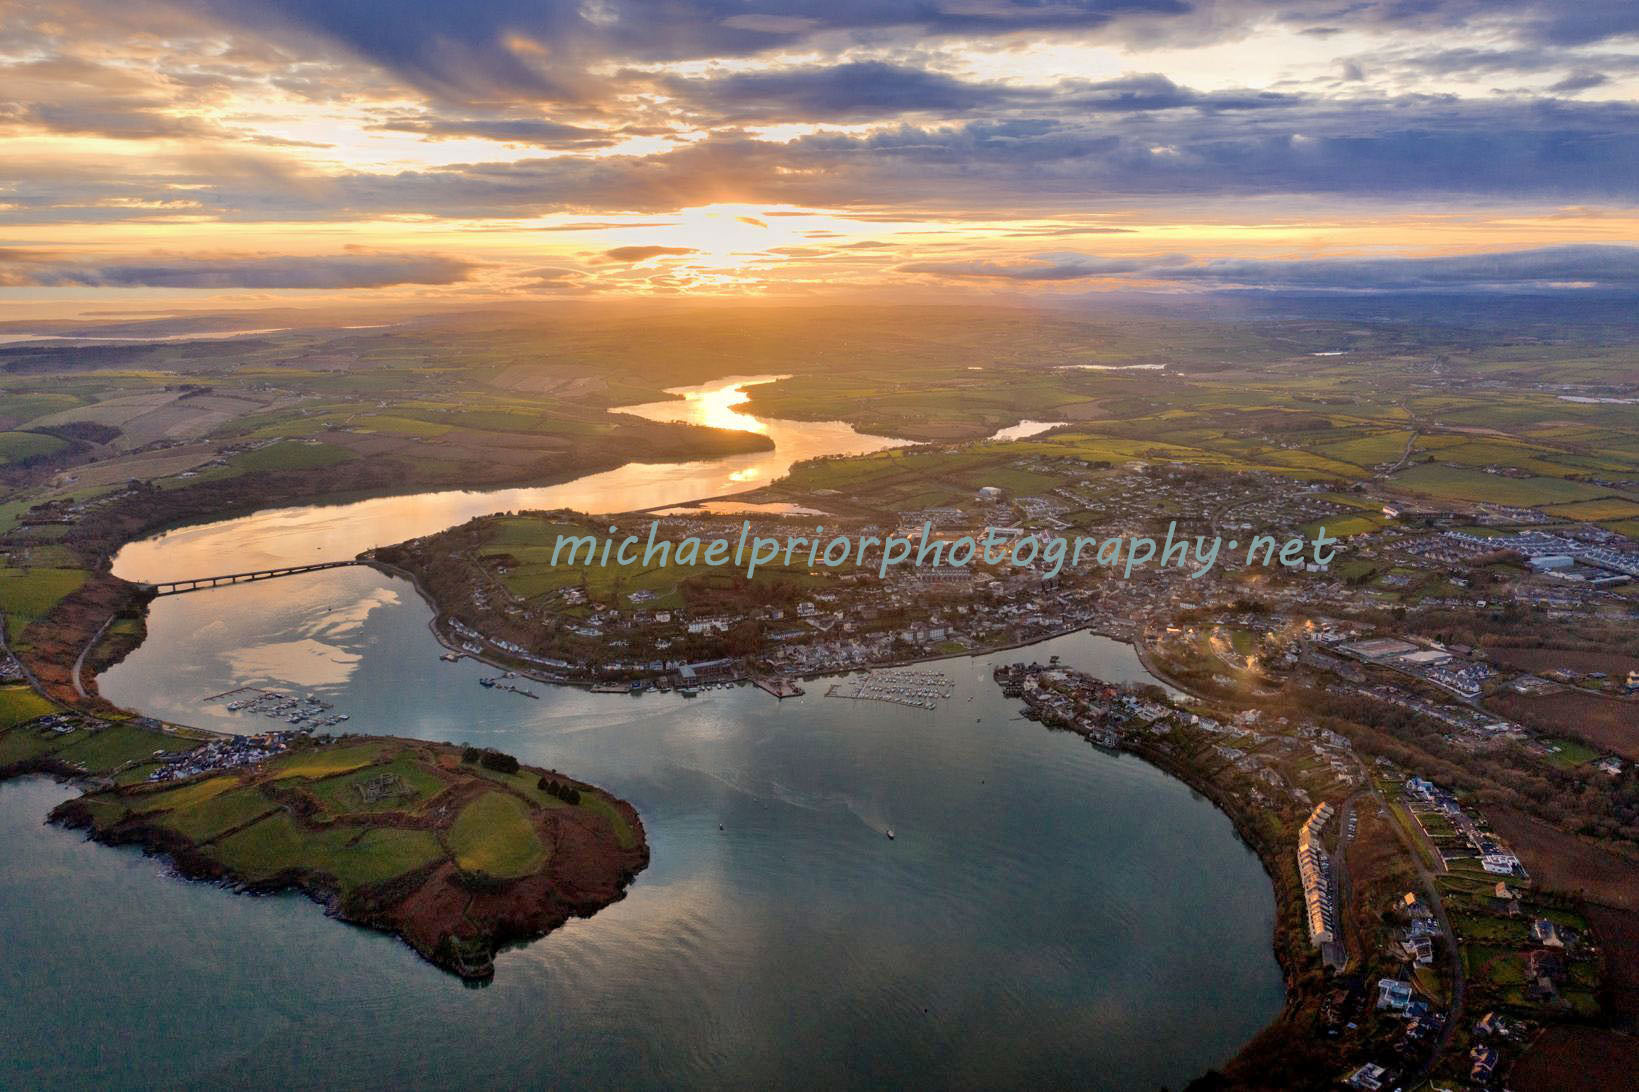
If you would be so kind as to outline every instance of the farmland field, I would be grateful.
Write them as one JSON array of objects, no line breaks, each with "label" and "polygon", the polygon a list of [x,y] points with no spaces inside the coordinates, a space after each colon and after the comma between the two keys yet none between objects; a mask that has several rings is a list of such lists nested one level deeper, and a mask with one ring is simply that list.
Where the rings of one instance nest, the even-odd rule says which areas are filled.
[{"label": "farmland field", "polygon": [[15,640],[28,623],[44,615],[63,598],[79,588],[88,576],[84,570],[61,568],[22,569],[10,567],[0,567],[0,610],[8,616],[10,636]]},{"label": "farmland field", "polygon": [[499,877],[524,875],[538,871],[546,858],[546,852],[531,822],[528,807],[508,792],[491,791],[480,796],[465,807],[457,817],[448,837],[450,846],[462,868]]},{"label": "farmland field", "polygon": [[0,687],[0,731],[54,711],[56,707],[36,694],[31,688],[21,685]]},{"label": "farmland field", "polygon": [[0,432],[0,466],[23,463],[61,452],[69,446],[67,442],[57,437],[33,432]]},{"label": "farmland field", "polygon": [[1547,477],[1514,478],[1467,468],[1423,463],[1396,474],[1392,481],[1398,486],[1442,500],[1476,501],[1525,507],[1580,501],[1609,496],[1610,490],[1599,486]]}]

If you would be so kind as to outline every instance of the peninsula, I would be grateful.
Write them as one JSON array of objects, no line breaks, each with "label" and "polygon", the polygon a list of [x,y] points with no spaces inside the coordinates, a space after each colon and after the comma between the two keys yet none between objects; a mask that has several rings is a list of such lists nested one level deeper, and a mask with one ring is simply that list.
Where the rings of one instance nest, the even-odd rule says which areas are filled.
[{"label": "peninsula", "polygon": [[210,748],[241,749],[250,744],[226,741],[171,755],[166,765],[181,765],[183,777],[107,785],[57,807],[51,818],[107,844],[135,844],[167,855],[184,876],[227,883],[254,893],[298,890],[323,903],[341,920],[395,934],[435,965],[471,981],[493,977],[495,953],[508,945],[537,939],[576,916],[589,916],[617,899],[650,858],[641,822],[632,806],[592,786],[553,772],[527,767],[496,751],[385,737],[344,737],[331,741],[268,741],[268,757],[250,764],[212,764]]}]

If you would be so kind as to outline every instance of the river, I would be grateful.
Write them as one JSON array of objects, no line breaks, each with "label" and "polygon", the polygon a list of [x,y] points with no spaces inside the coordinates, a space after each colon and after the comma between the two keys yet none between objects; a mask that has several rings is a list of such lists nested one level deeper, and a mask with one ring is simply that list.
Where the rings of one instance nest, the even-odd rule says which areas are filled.
[{"label": "river", "polygon": [[[862,434],[843,422],[803,422],[756,418],[737,409],[750,399],[744,387],[777,381],[780,375],[731,376],[707,384],[670,389],[679,398],[617,408],[618,412],[660,421],[680,422],[766,434],[776,446],[771,450],[705,460],[667,463],[633,463],[552,486],[479,491],[450,490],[374,498],[351,503],[266,509],[241,518],[185,527],[127,545],[114,557],[114,575],[137,581],[154,581],[350,558],[371,548],[433,533],[480,515],[509,511],[566,508],[595,513],[643,510],[690,500],[741,493],[767,486],[799,461],[825,455],[853,455],[905,445],[908,441]],[[714,511],[733,511],[735,505],[719,502]]]},{"label": "river", "polygon": [[[1269,946],[1275,907],[1267,878],[1221,812],[1156,769],[1022,719],[989,678],[994,662],[1050,655],[1109,679],[1146,679],[1131,647],[1083,632],[1010,654],[939,661],[956,692],[936,712],[825,697],[825,679],[783,703],[751,688],[637,698],[547,687],[538,701],[480,688],[481,665],[440,663],[427,607],[404,581],[360,567],[156,600],[145,645],[98,681],[111,700],[156,716],[241,732],[266,725],[199,700],[234,685],[257,684],[320,694],[352,714],[348,728],[493,746],[600,784],[636,805],[648,832],[653,860],[623,901],[499,959],[493,986],[468,990],[388,937],[331,922],[304,897],[251,898],[170,878],[162,863],[39,822],[71,789],[38,779],[0,785],[0,939],[0,1086],[310,1085],[321,1074],[326,1087],[607,1085],[668,1086],[1069,1084],[1112,1089],[1177,1086],[1232,1053],[1278,1012],[1283,986]],[[379,512],[351,524],[330,507],[275,514],[291,543],[369,545],[372,528],[407,537]],[[122,552],[173,573],[254,531],[230,521]],[[699,470],[712,493],[740,466]]]}]

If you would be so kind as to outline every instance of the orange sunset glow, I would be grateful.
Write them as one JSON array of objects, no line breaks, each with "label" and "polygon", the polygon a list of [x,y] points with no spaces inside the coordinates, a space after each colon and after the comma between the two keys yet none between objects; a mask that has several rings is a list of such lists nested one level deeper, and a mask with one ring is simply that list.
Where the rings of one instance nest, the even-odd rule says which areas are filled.
[{"label": "orange sunset glow", "polygon": [[[1631,18],[1581,19],[1553,4],[1362,5],[1150,2],[812,5],[715,3],[445,4],[169,2],[46,4],[7,0],[0,28],[0,297],[13,317],[294,303],[463,303],[611,297],[1001,296],[1029,300],[1136,291],[1258,290],[1319,282],[1370,289],[1381,263],[1483,261],[1459,276],[1485,283],[1484,255],[1630,244],[1636,231],[1633,101],[1639,82]],[[1502,280],[1566,283],[1562,260],[1540,278],[1512,270]],[[1611,253],[1592,249],[1588,277],[1597,281]],[[1312,263],[1367,262],[1329,277]]]}]

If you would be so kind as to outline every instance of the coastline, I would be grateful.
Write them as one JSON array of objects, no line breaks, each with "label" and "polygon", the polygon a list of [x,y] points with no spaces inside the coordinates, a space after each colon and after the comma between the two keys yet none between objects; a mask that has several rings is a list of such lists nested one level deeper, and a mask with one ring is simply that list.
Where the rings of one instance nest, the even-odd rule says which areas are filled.
[{"label": "coastline", "polygon": [[[1163,757],[1134,750],[1130,753],[1196,791],[1229,817],[1239,840],[1258,856],[1273,889],[1276,903],[1275,926],[1270,940],[1286,985],[1284,1006],[1275,1019],[1226,1062],[1229,1066],[1288,1016],[1294,1005],[1294,975],[1283,954],[1281,943],[1287,923],[1286,892],[1279,880],[1277,852],[1260,844],[1246,817],[1205,777]],[[918,655],[885,662],[872,667],[891,668],[951,659],[991,656],[1083,631],[1096,633],[1131,645],[1145,670],[1164,685],[1187,695],[1190,691],[1156,669],[1139,633],[1126,626],[1077,625],[1063,627],[995,647]],[[415,573],[390,563],[369,558],[365,563],[385,574],[407,579],[432,612],[427,625],[441,647],[484,663],[512,670],[512,665],[457,647],[438,629],[439,607]],[[559,679],[522,671],[526,676],[544,684],[588,688],[594,683]],[[600,466],[589,469],[583,467],[543,484],[556,484],[612,467]],[[231,517],[214,516],[206,519],[188,519],[174,523],[173,527],[208,523]],[[317,504],[345,504],[358,497],[325,498]],[[374,495],[400,495],[402,490],[369,491]],[[268,504],[250,506],[249,512],[271,510]],[[87,644],[82,654],[95,658],[95,649]],[[106,575],[113,558],[109,553],[103,563]],[[147,602],[140,608],[141,619],[146,620]],[[127,655],[143,639],[141,634],[128,650]],[[464,492],[486,492],[487,488],[458,490]],[[274,504],[273,509],[303,505]],[[88,690],[96,695],[94,677]],[[309,891],[322,904],[325,899]],[[528,484],[543,485],[539,478]]]},{"label": "coastline", "polygon": [[[1279,951],[1284,916],[1281,904],[1282,888],[1276,880],[1275,863],[1254,838],[1244,816],[1215,789],[1210,780],[1175,762],[1135,749],[1129,752],[1199,793],[1230,818],[1239,841],[1258,856],[1276,896],[1275,932],[1271,939],[1286,987],[1283,1006],[1270,1025],[1258,1033],[1261,1038],[1280,1023],[1293,1008],[1292,976]],[[1049,632],[996,647],[911,657],[875,666],[892,667],[962,658],[973,659],[1031,647],[1072,633],[1091,632],[1133,645],[1140,662],[1145,662],[1142,645],[1121,631],[1127,627],[1077,625],[1057,628]],[[428,627],[440,646],[494,667],[508,668],[503,661],[457,648],[438,631],[439,609],[415,573],[391,563],[369,559],[364,562],[385,575],[406,579],[429,608]],[[352,920],[338,911],[333,894],[320,885],[309,888],[298,882],[286,882],[282,888],[298,887],[342,920]],[[192,877],[207,882],[222,882],[222,877],[204,869]],[[541,682],[551,685],[569,685],[584,688],[591,686],[540,677]],[[179,861],[178,874],[190,876],[188,865]],[[1244,1046],[1224,1065],[1232,1065],[1244,1050]],[[254,885],[241,885],[248,891],[265,889]]]},{"label": "coastline", "polygon": [[[180,782],[193,788],[226,777],[239,783],[222,795],[257,789],[266,795],[264,812],[200,841],[165,823],[166,810],[141,810],[147,801],[167,801],[175,790],[140,785],[95,789],[56,806],[47,820],[107,846],[136,845],[146,854],[163,857],[180,878],[226,886],[243,894],[302,893],[325,908],[327,917],[394,935],[432,964],[469,982],[485,982],[494,976],[494,956],[508,947],[541,939],[573,918],[589,917],[622,898],[651,855],[641,818],[629,803],[598,788],[538,767],[520,767],[517,776],[565,783],[604,802],[629,838],[618,838],[615,823],[589,808],[566,807],[547,799],[531,819],[550,849],[543,864],[531,874],[495,876],[460,865],[458,858],[447,855],[374,883],[350,884],[318,863],[290,863],[256,876],[223,859],[219,846],[256,826],[284,817],[300,829],[312,821],[320,835],[331,826],[357,831],[354,842],[374,832],[426,829],[426,819],[396,811],[333,818],[309,813],[313,802],[288,786],[304,779],[282,780],[275,761]],[[315,746],[317,753],[371,745],[401,765],[404,754],[432,757],[447,779],[433,797],[465,805],[503,792],[509,799],[525,800],[521,788],[473,774],[456,760],[458,747],[388,736],[363,736]],[[438,807],[441,814],[455,810],[448,801]]]},{"label": "coastline", "polygon": [[[1123,751],[1187,786],[1229,819],[1239,842],[1257,857],[1274,893],[1274,920],[1269,943],[1283,979],[1283,1002],[1280,1011],[1254,1036],[1221,1063],[1218,1071],[1234,1071],[1248,1050],[1279,1029],[1301,1006],[1304,999],[1300,991],[1298,968],[1290,962],[1287,940],[1296,926],[1294,888],[1281,870],[1289,855],[1289,847],[1274,844],[1259,836],[1248,809],[1198,769],[1150,746],[1123,746]],[[1180,694],[1200,698],[1155,667],[1140,634],[1125,634],[1116,626],[1075,625],[1019,641],[988,648],[899,659],[868,666],[874,671],[961,658],[975,659],[1031,647],[1080,632],[1092,633],[1129,645],[1148,674]],[[441,647],[499,670],[513,670],[544,685],[589,689],[595,684],[590,681],[555,679],[521,670],[502,658],[469,651],[453,643],[438,629],[439,607],[414,573],[387,562],[371,561],[366,563],[382,572],[408,580],[429,609],[428,629]]]}]

